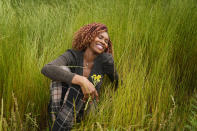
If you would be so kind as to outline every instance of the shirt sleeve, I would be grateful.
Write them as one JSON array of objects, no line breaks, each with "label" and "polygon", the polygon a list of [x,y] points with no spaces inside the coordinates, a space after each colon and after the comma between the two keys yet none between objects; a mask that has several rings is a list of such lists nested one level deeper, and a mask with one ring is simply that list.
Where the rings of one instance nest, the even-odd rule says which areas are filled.
[{"label": "shirt sleeve", "polygon": [[56,59],[49,63],[44,66],[41,71],[42,74],[51,79],[51,80],[64,82],[68,84],[71,84],[71,82],[75,74],[75,73],[70,72],[69,70],[65,70],[66,66],[72,65],[74,61],[74,57],[70,51],[69,50],[67,51]]},{"label": "shirt sleeve", "polygon": [[111,54],[105,54],[103,65],[103,70],[106,75],[107,73],[107,75],[111,81],[111,82],[115,82],[115,89],[117,89],[118,85],[118,83],[119,77],[116,69],[115,66],[113,58]]}]

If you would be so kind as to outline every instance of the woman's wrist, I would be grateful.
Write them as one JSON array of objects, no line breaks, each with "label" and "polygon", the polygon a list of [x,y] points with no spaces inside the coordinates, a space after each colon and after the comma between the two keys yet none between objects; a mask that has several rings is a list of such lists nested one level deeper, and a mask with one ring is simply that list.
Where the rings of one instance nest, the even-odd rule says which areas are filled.
[{"label": "woman's wrist", "polygon": [[75,74],[72,80],[72,84],[76,84],[81,86],[82,85],[82,81],[83,77],[79,75]]}]

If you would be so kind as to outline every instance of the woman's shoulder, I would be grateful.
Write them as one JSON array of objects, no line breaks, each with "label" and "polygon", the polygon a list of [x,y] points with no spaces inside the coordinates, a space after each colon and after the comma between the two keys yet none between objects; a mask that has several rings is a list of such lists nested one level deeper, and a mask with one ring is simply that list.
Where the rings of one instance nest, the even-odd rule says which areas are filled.
[{"label": "woman's shoulder", "polygon": [[65,53],[67,53],[71,55],[76,58],[82,54],[82,51],[77,50],[73,49],[67,49]]},{"label": "woman's shoulder", "polygon": [[103,64],[113,64],[114,62],[112,54],[108,53],[105,53],[105,52],[101,54],[100,57],[101,60]]}]

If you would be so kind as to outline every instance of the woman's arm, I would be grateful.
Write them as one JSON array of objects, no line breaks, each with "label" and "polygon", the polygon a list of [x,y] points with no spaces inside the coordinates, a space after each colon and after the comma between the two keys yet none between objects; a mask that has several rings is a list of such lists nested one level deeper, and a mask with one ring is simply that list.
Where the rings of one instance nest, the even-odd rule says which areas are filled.
[{"label": "woman's arm", "polygon": [[84,95],[84,100],[87,100],[89,97],[90,94],[93,100],[95,96],[98,101],[98,94],[94,86],[86,77],[70,72],[65,66],[76,66],[75,63],[74,56],[69,52],[71,51],[68,51],[66,52],[53,61],[47,64],[42,68],[41,73],[45,75],[47,77],[51,79],[51,80],[64,82],[68,84],[75,84],[80,86]]},{"label": "woman's arm", "polygon": [[66,51],[65,53],[58,57],[58,58],[47,64],[42,68],[41,73],[44,74],[44,75],[52,80],[56,81],[60,81],[64,82],[68,84],[71,84],[71,82],[75,74],[76,73],[73,73],[64,69],[64,68],[61,67],[64,66],[68,66],[73,64],[74,58],[70,51]]},{"label": "woman's arm", "polygon": [[89,96],[89,94],[92,98],[93,100],[95,97],[97,101],[97,103],[99,99],[97,91],[95,87],[86,77],[82,76],[76,74],[73,78],[72,81],[73,84],[81,85],[80,86],[84,96],[83,100],[85,101],[88,100]]}]

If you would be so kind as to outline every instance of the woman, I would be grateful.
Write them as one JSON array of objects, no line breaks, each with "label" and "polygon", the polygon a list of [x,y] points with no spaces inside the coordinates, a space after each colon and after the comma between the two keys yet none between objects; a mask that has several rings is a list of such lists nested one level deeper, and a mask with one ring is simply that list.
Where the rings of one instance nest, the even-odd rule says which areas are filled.
[{"label": "woman", "polygon": [[113,53],[112,44],[108,35],[108,31],[107,27],[103,24],[97,23],[93,23],[84,26],[79,29],[75,34],[72,46],[73,49],[70,49],[53,61],[43,67],[41,72],[46,76],[52,80],[51,87],[51,100],[49,106],[49,110],[53,123],[51,126],[52,130],[55,131],[70,130],[72,127],[76,117],[78,118],[83,115],[84,109],[90,100],[94,100],[95,98],[98,103],[98,92],[99,92],[103,77],[106,74],[110,79],[113,83],[115,81],[116,88],[118,84],[118,75],[115,69],[112,54]]}]

